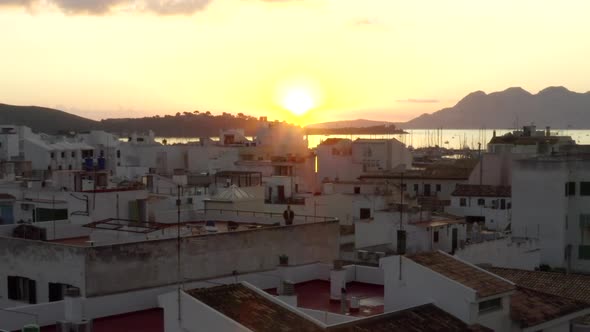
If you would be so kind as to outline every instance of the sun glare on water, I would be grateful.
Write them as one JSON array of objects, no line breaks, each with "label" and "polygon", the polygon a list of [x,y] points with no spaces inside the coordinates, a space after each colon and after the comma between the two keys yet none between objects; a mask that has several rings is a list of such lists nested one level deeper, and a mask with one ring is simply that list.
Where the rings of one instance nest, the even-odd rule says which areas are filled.
[{"label": "sun glare on water", "polygon": [[283,97],[281,103],[283,107],[290,111],[294,114],[298,116],[304,115],[308,111],[316,106],[316,103],[311,93],[305,89],[299,88],[288,90]]}]

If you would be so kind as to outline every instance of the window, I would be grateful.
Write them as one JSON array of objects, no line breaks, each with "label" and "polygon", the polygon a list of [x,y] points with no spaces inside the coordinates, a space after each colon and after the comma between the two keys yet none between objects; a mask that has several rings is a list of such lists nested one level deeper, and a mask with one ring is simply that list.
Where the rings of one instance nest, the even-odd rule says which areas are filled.
[{"label": "window", "polygon": [[73,288],[73,286],[67,284],[57,283],[51,283],[51,281],[48,285],[49,291],[49,302],[51,302],[60,301],[64,299],[64,295],[67,289],[69,288]]},{"label": "window", "polygon": [[360,218],[361,220],[366,219],[370,219],[371,217],[371,210],[368,208],[360,208],[359,215],[360,213]]},{"label": "window", "polygon": [[121,156],[121,151],[119,150],[117,150],[116,154],[117,158],[120,158]]},{"label": "window", "polygon": [[488,301],[483,301],[479,303],[479,312],[481,313],[499,310],[500,309],[502,309],[502,299],[500,298],[495,298],[497,299],[486,300]]},{"label": "window", "polygon": [[467,205],[467,201],[466,198],[460,198],[460,206],[465,207]]},{"label": "window", "polygon": [[579,259],[590,260],[590,214],[580,214],[580,218],[579,222],[580,226],[580,242],[578,256]]},{"label": "window", "polygon": [[436,184],[436,190],[437,192],[441,192],[442,191],[442,187],[441,184]]},{"label": "window", "polygon": [[590,196],[590,182],[581,182],[580,185],[580,195],[583,196]]},{"label": "window", "polygon": [[419,189],[419,184],[415,184],[413,185],[414,191],[414,192],[418,193]]},{"label": "window", "polygon": [[60,153],[61,157],[61,158],[65,158],[65,152],[63,151]]},{"label": "window", "polygon": [[76,151],[72,151],[71,153],[71,157],[74,158],[76,157]]},{"label": "window", "polygon": [[492,209],[498,209],[498,200],[492,200]]},{"label": "window", "polygon": [[477,202],[478,206],[484,206],[485,204],[485,199],[481,198],[479,198]]},{"label": "window", "polygon": [[40,208],[36,208],[36,212],[37,220],[35,221],[40,222],[58,220],[67,220],[68,218],[68,210],[66,209],[60,209]]},{"label": "window", "polygon": [[439,241],[439,231],[434,231],[433,236],[433,241],[434,243],[438,243]]},{"label": "window", "polygon": [[576,192],[576,186],[575,182],[567,182],[565,185],[565,196],[575,196]]},{"label": "window", "polygon": [[505,199],[501,199],[500,202],[500,208],[501,210],[505,210],[506,208],[506,201]]},{"label": "window", "polygon": [[360,188],[361,187],[358,186],[354,187],[354,194],[360,194]]},{"label": "window", "polygon": [[31,304],[36,304],[36,282],[33,280],[27,278],[15,276],[7,276],[8,298],[12,300],[29,302],[27,303]]},{"label": "window", "polygon": [[52,152],[51,151],[50,156],[51,159],[55,159],[55,154],[56,153]]}]

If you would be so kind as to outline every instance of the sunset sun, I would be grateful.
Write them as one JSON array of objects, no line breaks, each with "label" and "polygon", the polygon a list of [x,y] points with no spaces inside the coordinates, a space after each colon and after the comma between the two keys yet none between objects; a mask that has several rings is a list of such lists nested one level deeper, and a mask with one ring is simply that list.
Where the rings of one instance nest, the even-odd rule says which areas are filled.
[{"label": "sunset sun", "polygon": [[295,115],[300,116],[304,114],[314,107],[316,103],[311,93],[307,90],[300,88],[288,90],[283,97],[281,103],[283,107],[290,111]]}]

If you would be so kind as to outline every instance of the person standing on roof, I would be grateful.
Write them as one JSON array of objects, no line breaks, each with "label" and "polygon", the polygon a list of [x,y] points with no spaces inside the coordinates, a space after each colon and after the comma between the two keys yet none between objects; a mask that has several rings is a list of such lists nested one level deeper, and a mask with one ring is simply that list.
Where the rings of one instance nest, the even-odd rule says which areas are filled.
[{"label": "person standing on roof", "polygon": [[288,205],[286,210],[283,212],[283,216],[286,225],[292,225],[295,215],[293,211],[291,210],[290,205]]}]

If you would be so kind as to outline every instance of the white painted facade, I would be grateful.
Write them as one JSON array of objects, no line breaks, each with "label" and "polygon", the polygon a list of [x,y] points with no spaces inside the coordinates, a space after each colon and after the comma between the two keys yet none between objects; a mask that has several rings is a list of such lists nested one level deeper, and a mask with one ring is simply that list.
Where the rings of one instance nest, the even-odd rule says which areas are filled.
[{"label": "white painted facade", "polygon": [[445,208],[445,212],[458,216],[467,217],[480,217],[485,219],[485,225],[487,229],[497,231],[504,231],[511,222],[512,214],[512,202],[510,197],[483,197],[451,196],[451,205]]},{"label": "white painted facade", "polygon": [[[590,160],[574,157],[548,157],[516,161],[514,165],[512,236],[519,238],[534,238],[539,240],[541,256],[541,264],[546,264],[552,267],[566,268],[578,272],[590,272],[590,256],[588,252],[590,248],[590,222],[587,216],[590,215],[590,197],[586,192],[582,193],[581,186],[590,181]],[[572,183],[572,193],[566,195],[566,183]]]}]

